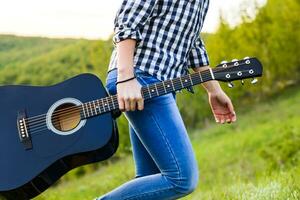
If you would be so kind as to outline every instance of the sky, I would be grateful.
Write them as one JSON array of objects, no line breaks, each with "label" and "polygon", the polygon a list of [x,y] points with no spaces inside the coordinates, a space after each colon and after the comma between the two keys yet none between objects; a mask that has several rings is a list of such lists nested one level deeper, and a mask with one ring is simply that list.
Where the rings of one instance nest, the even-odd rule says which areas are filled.
[{"label": "sky", "polygon": [[[75,38],[98,39],[108,39],[113,32],[113,21],[117,10],[121,4],[122,0],[55,0],[0,0],[0,34],[12,34],[30,36],[39,36],[59,38]],[[202,31],[205,32],[214,32],[219,22],[220,12],[225,17],[232,26],[238,24],[240,20],[240,10],[245,8],[252,17],[255,17],[254,6],[256,1],[259,6],[264,5],[267,0],[210,0],[210,7]]]}]

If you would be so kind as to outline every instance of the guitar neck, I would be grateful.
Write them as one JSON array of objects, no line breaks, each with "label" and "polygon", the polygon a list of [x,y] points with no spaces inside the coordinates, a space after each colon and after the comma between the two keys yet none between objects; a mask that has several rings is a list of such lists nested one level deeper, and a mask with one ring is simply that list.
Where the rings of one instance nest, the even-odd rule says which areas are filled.
[{"label": "guitar neck", "polygon": [[[197,85],[210,80],[215,80],[214,75],[212,70],[206,70],[206,71],[189,74],[176,78],[148,85],[142,87],[141,92],[144,100],[149,99],[167,94],[173,92],[178,91],[191,86]],[[117,95],[112,95],[107,97],[88,102],[81,105],[81,118],[84,119],[95,116],[118,109],[118,104]]]},{"label": "guitar neck", "polygon": [[206,70],[208,71],[199,72],[191,74],[184,75],[184,76],[164,81],[149,85],[142,87],[142,92],[144,100],[145,99],[149,99],[155,97],[164,95],[173,92],[178,91],[191,86],[197,85],[204,82],[214,79],[213,72],[210,70]]}]

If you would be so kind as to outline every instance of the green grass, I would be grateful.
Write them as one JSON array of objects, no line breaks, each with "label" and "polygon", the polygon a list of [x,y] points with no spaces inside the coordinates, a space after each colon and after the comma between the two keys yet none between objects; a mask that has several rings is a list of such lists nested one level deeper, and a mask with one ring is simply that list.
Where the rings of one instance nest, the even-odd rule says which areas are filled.
[{"label": "green grass", "polygon": [[[293,200],[300,199],[300,92],[298,87],[287,91],[283,94],[259,105],[250,107],[244,109],[243,113],[238,115],[238,121],[233,125],[212,125],[208,128],[201,130],[195,130],[191,135],[193,146],[196,153],[200,171],[200,182],[197,189],[190,195],[183,199],[190,199],[199,200],[203,199],[216,200],[222,199],[251,200],[288,199]],[[76,180],[69,181],[65,181],[50,189],[37,198],[37,200],[45,199],[50,200],[68,199],[79,200],[92,199],[109,191],[134,177],[134,167],[132,158],[129,156],[122,159],[102,167],[98,171],[86,175]]]}]

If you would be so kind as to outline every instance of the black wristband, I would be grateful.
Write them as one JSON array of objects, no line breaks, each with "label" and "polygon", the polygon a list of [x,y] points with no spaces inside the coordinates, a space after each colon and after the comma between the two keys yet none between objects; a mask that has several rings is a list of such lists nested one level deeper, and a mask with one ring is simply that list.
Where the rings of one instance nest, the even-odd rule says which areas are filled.
[{"label": "black wristband", "polygon": [[121,81],[117,81],[116,84],[116,85],[120,83],[126,82],[132,80],[136,78],[135,74],[132,78],[129,78]]}]

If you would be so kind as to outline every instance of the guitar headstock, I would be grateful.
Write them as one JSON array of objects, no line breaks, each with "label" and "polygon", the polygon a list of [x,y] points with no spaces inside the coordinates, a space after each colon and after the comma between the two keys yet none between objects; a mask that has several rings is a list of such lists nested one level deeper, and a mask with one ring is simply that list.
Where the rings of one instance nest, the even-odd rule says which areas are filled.
[{"label": "guitar headstock", "polygon": [[229,82],[228,85],[229,87],[233,87],[233,85],[230,81],[238,80],[242,80],[242,84],[244,83],[244,79],[252,78],[254,79],[250,82],[254,85],[257,81],[256,77],[258,77],[262,76],[263,68],[261,62],[256,58],[251,58],[247,57],[242,60],[239,60],[235,59],[230,62],[223,61],[223,62],[216,67],[213,71],[215,79],[221,81],[225,82]]}]

